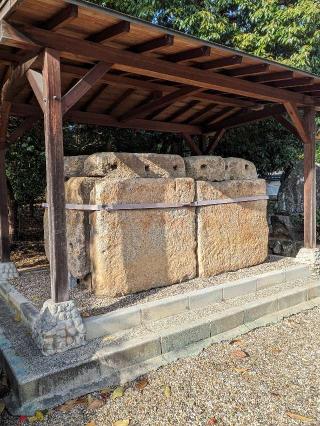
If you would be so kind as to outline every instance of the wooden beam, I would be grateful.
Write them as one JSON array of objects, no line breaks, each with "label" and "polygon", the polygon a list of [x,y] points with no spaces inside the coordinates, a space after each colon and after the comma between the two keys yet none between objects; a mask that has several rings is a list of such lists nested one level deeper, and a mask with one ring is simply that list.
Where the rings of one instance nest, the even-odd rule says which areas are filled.
[{"label": "wooden beam", "polygon": [[[120,76],[109,73],[102,77],[101,82],[102,83],[118,86],[118,85],[126,87],[139,88],[148,91],[158,91],[171,93],[178,89],[173,86],[151,82],[145,79],[138,79]],[[216,95],[200,92],[196,92],[189,97],[200,100],[204,100],[214,102],[222,105],[237,106],[245,108],[246,107],[250,108],[255,106],[255,103],[240,99],[235,99],[231,97]],[[82,77],[89,70],[86,68],[70,65],[62,64],[61,68],[62,72],[77,77]]]},{"label": "wooden beam", "polygon": [[8,138],[8,144],[10,144],[14,143],[27,132],[31,130],[34,126],[35,122],[39,120],[39,117],[35,116],[31,116],[26,118],[22,124],[12,132]]},{"label": "wooden beam", "polygon": [[265,108],[260,111],[256,111],[241,113],[233,117],[230,117],[222,121],[212,125],[206,127],[203,133],[211,133],[221,129],[222,128],[226,128],[226,129],[230,128],[235,127],[249,123],[258,121],[263,120],[276,114],[282,114],[285,110],[282,105],[274,105],[270,106],[263,107]]},{"label": "wooden beam", "polygon": [[5,171],[5,154],[6,150],[2,147],[0,150],[0,191],[1,195],[0,200],[0,262],[10,262],[10,251],[9,230],[8,207],[8,198],[7,179]]},{"label": "wooden beam", "polygon": [[304,143],[311,143],[310,138],[310,136],[307,131],[305,127],[305,123],[304,123],[303,119],[299,113],[297,106],[291,103],[285,103],[285,107],[290,118],[291,118],[292,122],[300,136],[300,137]]},{"label": "wooden beam", "polygon": [[37,43],[61,50],[62,54],[66,53],[82,57],[87,56],[88,60],[94,59],[101,61],[111,62],[115,64],[114,68],[126,72],[130,72],[150,77],[164,79],[175,82],[205,89],[211,89],[247,97],[281,103],[288,102],[294,102],[306,106],[311,105],[316,105],[314,99],[308,96],[277,88],[273,88],[259,83],[255,83],[209,71],[205,71],[201,70],[181,64],[176,64],[173,67],[170,62],[148,56],[121,50],[115,47],[108,47],[75,38],[33,27],[22,27],[25,34]]},{"label": "wooden beam", "polygon": [[276,81],[280,80],[284,80],[292,78],[294,74],[293,71],[282,71],[278,72],[274,72],[266,74],[254,76],[249,77],[248,80],[254,82],[263,83]]},{"label": "wooden beam", "polygon": [[224,73],[229,76],[244,76],[266,72],[267,72],[270,66],[271,65],[263,63],[261,64],[256,64],[230,70],[226,70]]},{"label": "wooden beam", "polygon": [[224,135],[226,131],[227,130],[223,128],[223,129],[218,130],[213,137],[212,137],[205,154],[208,155],[210,155],[215,149],[218,145],[220,141]]},{"label": "wooden beam", "polygon": [[142,117],[162,107],[166,106],[184,98],[188,96],[198,90],[197,88],[193,87],[184,87],[179,89],[174,92],[167,95],[163,96],[159,99],[151,102],[150,103],[134,109],[127,113],[122,116],[119,120],[123,121],[138,117]]},{"label": "wooden beam", "polygon": [[128,50],[132,52],[139,53],[156,50],[163,47],[168,46],[172,46],[174,42],[174,36],[170,35],[167,34],[167,35],[156,38],[153,39],[146,42],[141,43],[131,47]]},{"label": "wooden beam", "polygon": [[176,63],[181,62],[206,56],[210,56],[211,52],[211,48],[207,46],[202,46],[202,47],[186,50],[184,51],[166,55],[162,58],[168,61]]},{"label": "wooden beam", "polygon": [[304,77],[302,78],[296,78],[280,81],[272,83],[272,86],[281,88],[294,87],[304,86],[309,84],[310,85],[313,83],[314,79],[310,77]]},{"label": "wooden beam", "polygon": [[38,102],[42,110],[44,110],[44,102],[43,83],[43,79],[42,74],[36,71],[32,70],[29,69],[26,74],[27,78],[35,96],[36,96]]},{"label": "wooden beam", "polygon": [[[199,126],[179,123],[172,123],[142,119],[134,119],[127,122],[121,122],[117,119],[109,115],[82,111],[69,110],[64,117],[67,120],[78,123],[119,128],[124,128],[171,133],[185,133],[199,135],[203,132]],[[36,116],[41,119],[41,109],[35,105],[17,104],[13,103],[11,114],[18,117],[25,117]]]},{"label": "wooden beam", "polygon": [[198,146],[194,141],[193,139],[189,134],[183,133],[182,135],[184,139],[190,148],[193,154],[198,155],[202,155],[202,152]]},{"label": "wooden beam", "polygon": [[47,189],[48,215],[49,231],[51,294],[51,298],[55,303],[67,301],[69,297],[68,282],[67,251],[66,228],[65,200],[64,179],[64,160],[62,118],[61,86],[60,75],[60,58],[58,53],[51,49],[46,49],[44,57],[43,79],[44,81],[44,93],[46,100],[44,114],[45,139],[46,153]]},{"label": "wooden beam", "polygon": [[273,118],[277,121],[291,133],[295,136],[302,141],[300,135],[294,125],[289,121],[282,115],[278,114],[275,114],[274,113]]},{"label": "wooden beam", "polygon": [[10,261],[10,252],[9,229],[8,204],[8,196],[7,179],[5,169],[5,160],[7,136],[7,130],[11,104],[6,102],[1,105],[0,114],[0,183],[0,253],[0,262],[6,262]]},{"label": "wooden beam", "polygon": [[99,62],[84,76],[63,96],[62,101],[62,109],[63,115],[74,105],[80,100],[82,96],[90,90],[93,85],[103,77],[111,68],[113,64],[103,62]]},{"label": "wooden beam", "polygon": [[304,246],[307,248],[316,248],[316,174],[315,147],[315,112],[314,108],[306,108],[305,110],[304,119],[305,129],[308,136],[309,143],[304,143]]},{"label": "wooden beam", "polygon": [[175,120],[181,116],[182,115],[189,111],[200,102],[196,100],[192,100],[190,101],[175,111],[166,118],[166,121],[170,122]]},{"label": "wooden beam", "polygon": [[185,132],[191,134],[198,135],[202,133],[200,127],[191,125],[176,123],[171,123],[158,121],[154,121],[142,119],[134,119],[123,122],[104,114],[99,114],[72,110],[66,114],[65,119],[75,122],[80,123],[102,126],[142,130],[163,132],[168,133],[180,133]]},{"label": "wooden beam", "polygon": [[33,50],[39,46],[30,39],[20,32],[14,27],[2,19],[0,22],[0,45],[8,46],[13,47],[20,49]]},{"label": "wooden beam", "polygon": [[77,18],[78,16],[78,6],[71,4],[69,4],[58,12],[45,22],[44,23],[40,23],[35,26],[38,26],[44,29],[54,31],[65,26],[70,22]]},{"label": "wooden beam", "polygon": [[224,57],[220,58],[199,64],[197,64],[198,68],[205,70],[216,69],[223,68],[234,65],[243,63],[242,62],[242,56],[236,55],[232,55],[234,56]]},{"label": "wooden beam", "polygon": [[126,21],[123,20],[113,25],[108,27],[103,30],[96,33],[88,37],[87,40],[93,42],[97,43],[101,43],[105,41],[115,37],[123,33],[128,33],[130,30],[130,22]]}]

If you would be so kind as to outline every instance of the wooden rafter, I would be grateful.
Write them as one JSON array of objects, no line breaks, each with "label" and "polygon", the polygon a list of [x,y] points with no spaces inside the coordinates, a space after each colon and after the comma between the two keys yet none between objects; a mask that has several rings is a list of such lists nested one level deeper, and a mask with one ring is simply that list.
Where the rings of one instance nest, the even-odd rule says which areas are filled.
[{"label": "wooden rafter", "polygon": [[291,103],[286,103],[285,106],[286,110],[294,125],[301,138],[304,143],[310,143],[310,136],[308,133],[303,120],[296,105],[295,105]]},{"label": "wooden rafter", "polygon": [[212,125],[217,123],[239,112],[240,110],[240,108],[226,107],[228,108],[225,108],[211,116],[206,118],[206,125]]},{"label": "wooden rafter", "polygon": [[139,53],[156,50],[163,47],[168,46],[172,46],[174,42],[174,37],[170,35],[165,35],[160,37],[150,40],[146,42],[140,43],[129,48],[128,47],[128,51]]},{"label": "wooden rafter", "polygon": [[181,62],[206,56],[210,56],[211,51],[210,47],[206,46],[200,46],[202,47],[191,49],[163,56],[165,60],[176,63]]},{"label": "wooden rafter", "polygon": [[242,56],[236,55],[232,55],[232,56],[216,59],[196,65],[200,68],[204,70],[216,69],[223,68],[234,65],[243,63],[242,62]]},{"label": "wooden rafter", "polygon": [[[177,88],[173,86],[151,82],[145,79],[143,80],[120,75],[115,75],[108,73],[101,80],[102,83],[118,86],[118,85],[126,87],[139,88],[148,91],[161,91],[169,93],[174,92]],[[217,103],[217,104],[244,107],[254,107],[254,103],[246,100],[223,96],[210,94],[202,92],[196,92],[189,97],[200,100],[205,100]],[[82,77],[88,70],[87,68],[64,64],[62,67],[62,72],[76,77]]]},{"label": "wooden rafter", "polygon": [[36,25],[47,30],[51,30],[54,31],[59,29],[66,25],[70,22],[78,17],[78,9],[77,5],[69,4],[45,22]]},{"label": "wooden rafter", "polygon": [[88,92],[88,90],[108,72],[112,66],[112,64],[103,62],[99,62],[84,76],[63,96],[62,101],[62,109],[63,115],[74,105],[79,101],[84,94]]},{"label": "wooden rafter", "polygon": [[274,72],[266,74],[254,76],[249,77],[248,80],[253,82],[264,83],[276,81],[289,79],[293,77],[293,71],[282,71],[278,72]]},{"label": "wooden rafter", "polygon": [[305,77],[303,78],[299,78],[281,81],[273,83],[272,82],[273,87],[286,88],[296,87],[308,85],[312,85],[312,84],[314,80],[313,78]]},{"label": "wooden rafter", "polygon": [[116,110],[118,108],[136,91],[130,87],[129,89],[125,90],[110,106],[105,112],[105,114],[112,115]]},{"label": "wooden rafter", "polygon": [[170,122],[175,120],[177,119],[187,112],[191,110],[195,106],[200,102],[196,100],[192,100],[190,101],[175,111],[166,118],[166,121]]},{"label": "wooden rafter", "polygon": [[258,64],[237,68],[230,70],[226,70],[224,73],[229,76],[245,76],[262,73],[267,72],[270,66],[271,65],[267,64],[261,63],[263,64]]},{"label": "wooden rafter", "polygon": [[54,48],[58,49],[62,51],[83,57],[85,53],[92,59],[100,61],[109,61],[115,64],[115,68],[122,71],[135,73],[146,76],[168,80],[205,89],[211,89],[248,97],[275,102],[292,102],[304,105],[315,105],[314,100],[310,97],[282,89],[269,87],[258,83],[254,83],[214,72],[201,70],[181,64],[177,64],[173,67],[170,62],[144,55],[140,55],[132,52],[125,52],[113,47],[108,46],[108,49],[98,44],[75,38],[33,27],[24,27],[23,32],[29,37],[37,43]]},{"label": "wooden rafter", "polygon": [[163,96],[159,99],[151,102],[150,103],[134,109],[129,112],[125,113],[121,118],[122,121],[138,117],[142,117],[153,112],[154,111],[162,107],[167,106],[190,95],[192,93],[198,90],[197,88],[193,87],[184,87],[179,89],[174,92],[167,95]]},{"label": "wooden rafter", "polygon": [[82,105],[81,110],[86,111],[90,109],[105,90],[109,88],[108,87],[107,85],[103,86],[104,87],[99,86],[95,89],[88,100]]},{"label": "wooden rafter", "polygon": [[200,121],[201,117],[202,117],[217,107],[217,105],[215,104],[210,104],[197,111],[190,117],[189,117],[188,121],[191,123],[196,123],[194,122]]},{"label": "wooden rafter", "polygon": [[320,83],[316,83],[316,84],[309,85],[295,88],[294,91],[296,92],[305,93],[303,92],[308,92],[313,93],[311,92],[316,92],[320,91]]},{"label": "wooden rafter", "polygon": [[87,40],[92,42],[101,43],[105,41],[115,37],[123,33],[128,33],[130,30],[130,23],[127,21],[123,20],[113,25],[108,27],[103,30],[96,33],[88,37]]},{"label": "wooden rafter", "polygon": [[226,128],[226,129],[243,125],[249,123],[258,121],[263,120],[276,114],[282,114],[286,109],[281,105],[273,105],[271,106],[267,106],[260,111],[256,111],[240,113],[234,117],[230,117],[222,121],[212,125],[208,126],[204,129],[204,133],[208,133],[209,134],[218,130],[222,128]]}]

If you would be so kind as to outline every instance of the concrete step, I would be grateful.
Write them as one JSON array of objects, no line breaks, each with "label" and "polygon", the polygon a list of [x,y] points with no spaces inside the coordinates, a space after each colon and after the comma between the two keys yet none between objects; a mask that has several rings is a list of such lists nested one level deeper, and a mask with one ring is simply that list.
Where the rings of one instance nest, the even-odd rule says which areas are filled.
[{"label": "concrete step", "polygon": [[199,309],[205,309],[213,305],[217,308],[216,304],[221,302],[230,300],[242,296],[250,294],[256,295],[262,290],[278,285],[290,283],[292,280],[307,279],[311,277],[309,267],[305,265],[294,265],[284,269],[280,269],[265,273],[222,284],[188,292],[175,296],[160,299],[152,302],[144,303],[120,309],[116,311],[101,315],[91,317],[84,320],[87,331],[87,339],[91,340],[99,337],[111,335],[117,332],[141,326],[151,321],[157,321],[191,311],[195,311]]},{"label": "concrete step", "polygon": [[32,415],[36,409],[46,409],[62,403],[67,400],[107,386],[115,386],[133,380],[141,375],[182,357],[196,355],[204,348],[219,341],[231,339],[258,327],[277,322],[285,317],[320,305],[320,280],[308,277],[269,286],[230,299],[226,299],[197,308],[159,319],[149,318],[135,327],[89,341],[86,346],[49,357],[43,357],[35,347],[30,336],[26,336],[23,324],[14,322],[12,314],[6,307],[0,306],[0,324],[6,324],[0,335],[0,345],[4,362],[12,387],[12,391],[7,403],[9,410],[14,414]]}]

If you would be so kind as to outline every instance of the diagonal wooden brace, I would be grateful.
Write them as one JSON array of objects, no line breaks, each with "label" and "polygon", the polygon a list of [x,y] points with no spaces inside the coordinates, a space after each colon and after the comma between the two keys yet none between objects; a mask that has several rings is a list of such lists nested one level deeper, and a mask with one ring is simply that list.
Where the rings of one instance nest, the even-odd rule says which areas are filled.
[{"label": "diagonal wooden brace", "polygon": [[64,114],[68,111],[91,89],[93,85],[105,75],[111,68],[113,64],[103,62],[99,62],[82,77],[62,98],[62,113]]}]

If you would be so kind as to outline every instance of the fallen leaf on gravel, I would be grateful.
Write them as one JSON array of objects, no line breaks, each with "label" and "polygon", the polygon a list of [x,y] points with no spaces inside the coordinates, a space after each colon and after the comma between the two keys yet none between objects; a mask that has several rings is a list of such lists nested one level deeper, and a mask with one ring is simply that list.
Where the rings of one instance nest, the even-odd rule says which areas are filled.
[{"label": "fallen leaf on gravel", "polygon": [[87,426],[96,426],[96,423],[94,421],[90,421],[90,422],[85,425]]},{"label": "fallen leaf on gravel", "polygon": [[163,393],[165,397],[169,398],[171,395],[171,387],[167,385],[166,384],[163,388]]},{"label": "fallen leaf on gravel", "polygon": [[107,336],[105,336],[101,339],[106,342],[115,340],[116,337],[111,335]]},{"label": "fallen leaf on gravel", "polygon": [[271,347],[271,352],[275,353],[279,353],[283,351],[279,348],[275,347],[273,347],[272,349]]},{"label": "fallen leaf on gravel", "polygon": [[19,416],[18,421],[18,425],[20,425],[26,422],[27,422],[28,419],[27,416]]},{"label": "fallen leaf on gravel", "polygon": [[234,371],[241,374],[246,372],[250,369],[246,368],[234,368]]},{"label": "fallen leaf on gravel", "polygon": [[64,404],[57,407],[57,410],[64,413],[67,413],[71,411],[77,403],[77,401],[75,400],[70,400],[65,403]]},{"label": "fallen leaf on gravel", "polygon": [[248,357],[249,357],[249,354],[246,352],[242,350],[236,350],[234,351],[230,354],[234,357],[241,359]]},{"label": "fallen leaf on gravel", "polygon": [[128,426],[130,423],[130,419],[126,419],[122,420],[119,420],[115,422],[114,422],[112,426]]},{"label": "fallen leaf on gravel", "polygon": [[44,421],[44,414],[40,411],[36,411],[34,416],[29,417],[28,419],[29,423],[41,422]]},{"label": "fallen leaf on gravel", "polygon": [[217,424],[217,419],[214,417],[212,417],[208,420],[207,425],[209,426]]},{"label": "fallen leaf on gravel", "polygon": [[0,401],[0,416],[1,414],[4,410],[5,409],[5,405],[3,401]]},{"label": "fallen leaf on gravel", "polygon": [[116,399],[123,396],[124,394],[124,388],[122,387],[118,387],[112,392],[111,399]]},{"label": "fallen leaf on gravel", "polygon": [[101,399],[94,399],[94,400],[90,402],[87,408],[90,410],[96,410],[100,408],[105,405],[105,402]]},{"label": "fallen leaf on gravel", "polygon": [[232,340],[228,343],[231,345],[235,345],[234,344],[240,345],[244,344],[244,343],[243,339],[239,338],[237,338]]},{"label": "fallen leaf on gravel", "polygon": [[295,420],[297,420],[305,423],[309,423],[314,421],[316,419],[309,417],[308,417],[298,414],[290,412],[286,412],[287,416]]},{"label": "fallen leaf on gravel", "polygon": [[135,387],[139,390],[142,391],[149,383],[148,379],[144,378],[146,379],[142,379],[136,383]]}]

